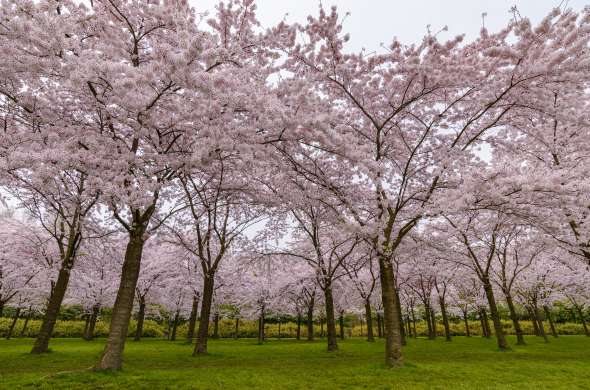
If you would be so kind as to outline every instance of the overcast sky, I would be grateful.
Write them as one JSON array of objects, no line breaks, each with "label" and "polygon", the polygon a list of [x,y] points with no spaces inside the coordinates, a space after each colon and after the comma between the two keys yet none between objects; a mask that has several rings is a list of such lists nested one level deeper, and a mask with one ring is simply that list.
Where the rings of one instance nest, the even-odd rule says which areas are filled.
[{"label": "overcast sky", "polygon": [[[450,38],[465,32],[468,39],[477,36],[482,24],[482,12],[488,13],[485,22],[488,29],[495,31],[505,25],[511,17],[509,11],[512,6],[517,6],[521,14],[538,23],[553,7],[560,5],[561,0],[322,0],[326,7],[337,5],[342,16],[347,12],[351,13],[344,23],[345,31],[351,33],[351,40],[347,49],[353,51],[363,48],[370,50],[378,50],[381,42],[387,44],[396,36],[404,43],[413,43],[421,40],[430,24],[432,31],[438,31],[447,24],[449,30],[445,35]],[[265,26],[276,24],[288,13],[287,20],[293,22],[304,22],[307,14],[317,15],[319,0],[257,0],[259,21]],[[217,0],[190,0],[198,12],[206,10],[213,12]],[[572,8],[579,11],[586,5],[590,4],[590,0],[563,0]]]}]

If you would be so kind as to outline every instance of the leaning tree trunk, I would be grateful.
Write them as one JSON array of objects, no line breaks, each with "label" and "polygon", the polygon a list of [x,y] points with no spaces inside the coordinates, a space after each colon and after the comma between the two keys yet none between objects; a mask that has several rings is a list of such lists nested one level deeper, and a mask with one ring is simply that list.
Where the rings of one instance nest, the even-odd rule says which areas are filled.
[{"label": "leaning tree trunk", "polygon": [[179,318],[180,314],[178,310],[177,310],[173,321],[173,325],[170,341],[176,341],[177,330],[179,322]]},{"label": "leaning tree trunk", "polygon": [[511,294],[505,289],[504,293],[512,322],[514,327],[517,339],[517,345],[526,345],[524,338],[522,329],[519,322]]},{"label": "leaning tree trunk", "polygon": [[6,336],[6,340],[9,340],[12,336],[14,329],[19,318],[21,310],[20,306],[19,308],[17,308],[14,316],[10,326],[7,332]]},{"label": "leaning tree trunk", "polygon": [[536,302],[534,308],[534,309],[538,323],[539,331],[541,336],[544,340],[545,343],[549,343],[549,341],[545,332],[544,325],[542,319],[541,314],[536,304]]},{"label": "leaning tree trunk", "polygon": [[467,316],[467,311],[463,311],[463,318],[465,327],[466,337],[471,337],[470,331],[469,324]]},{"label": "leaning tree trunk", "polygon": [[209,319],[211,311],[214,288],[214,276],[206,275],[204,279],[202,304],[200,316],[199,326],[197,334],[197,340],[193,354],[193,356],[207,354],[207,345],[208,337]]},{"label": "leaning tree trunk", "polygon": [[325,304],[327,327],[327,344],[328,342],[327,351],[335,351],[338,349],[337,340],[336,323],[335,318],[333,297],[332,292],[332,288],[328,284],[324,290]]},{"label": "leaning tree trunk", "polygon": [[105,348],[100,358],[96,368],[100,370],[120,370],[122,367],[124,349],[133,307],[134,297],[140,270],[143,249],[145,241],[144,239],[145,227],[134,222],[135,229],[130,232],[130,238],[126,250],[119,287],[112,313],[109,334]]},{"label": "leaning tree trunk", "polygon": [[189,320],[187,334],[187,343],[192,344],[195,330],[196,322],[198,314],[199,296],[198,294],[194,294],[193,297],[192,306],[190,315]]},{"label": "leaning tree trunk", "polygon": [[89,319],[88,326],[85,331],[84,338],[85,340],[89,341],[93,339],[94,337],[94,333],[96,325],[96,324],[100,310],[100,306],[101,305],[97,304],[92,307],[92,312]]},{"label": "leaning tree trunk", "polygon": [[555,325],[553,321],[549,307],[546,305],[544,305],[543,308],[545,315],[549,323],[551,332],[553,337],[556,338],[558,337],[557,331],[556,330]]},{"label": "leaning tree trunk", "polygon": [[441,314],[442,316],[445,333],[445,339],[450,342],[452,340],[451,338],[450,327],[448,318],[447,314],[445,301],[443,297],[439,297],[439,303],[441,310]]},{"label": "leaning tree trunk", "polygon": [[493,323],[498,346],[502,350],[506,350],[510,348],[506,340],[500,319],[500,316],[497,307],[492,287],[488,279],[484,279],[484,289],[488,303],[490,307],[490,314],[492,318]]},{"label": "leaning tree trunk", "polygon": [[313,341],[314,339],[314,328],[313,319],[314,303],[314,299],[312,298],[309,307],[308,305],[307,316],[307,340],[309,341]]},{"label": "leaning tree trunk", "polygon": [[372,318],[371,305],[369,300],[365,300],[365,312],[367,328],[367,341],[369,342],[373,342],[375,341],[373,333],[373,327]]},{"label": "leaning tree trunk", "polygon": [[144,296],[140,296],[139,301],[139,308],[137,316],[137,321],[136,330],[134,338],[134,341],[140,341],[143,333],[143,327],[145,316],[145,310],[146,306],[145,302],[145,298]]},{"label": "leaning tree trunk", "polygon": [[345,339],[344,328],[344,315],[342,311],[341,311],[339,316],[339,320],[340,336],[341,340],[343,340]]},{"label": "leaning tree trunk", "polygon": [[66,256],[62,262],[58,275],[58,277],[52,290],[49,299],[45,314],[38,334],[33,347],[30,353],[39,354],[48,352],[48,347],[59,312],[63,300],[68,286],[70,274],[74,264],[74,249],[68,247],[68,251],[73,253]]},{"label": "leaning tree trunk", "polygon": [[403,359],[401,338],[400,331],[400,320],[396,306],[396,296],[394,274],[392,264],[389,259],[379,256],[380,279],[382,294],[382,301],[384,316],[385,354],[385,365],[388,367],[397,367],[403,365]]},{"label": "leaning tree trunk", "polygon": [[300,340],[301,330],[301,325],[302,319],[300,314],[298,314],[297,317],[297,323],[296,336],[296,340]]},{"label": "leaning tree trunk", "polygon": [[24,337],[26,331],[28,327],[28,325],[32,315],[32,311],[30,306],[29,309],[25,318],[25,321],[20,333],[19,337]]}]

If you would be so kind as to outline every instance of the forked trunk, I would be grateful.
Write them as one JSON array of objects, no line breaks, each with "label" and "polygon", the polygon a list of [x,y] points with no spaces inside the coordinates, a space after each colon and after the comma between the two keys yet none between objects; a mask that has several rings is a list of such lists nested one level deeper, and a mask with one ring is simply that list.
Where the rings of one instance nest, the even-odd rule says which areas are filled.
[{"label": "forked trunk", "polygon": [[27,330],[30,319],[32,315],[32,313],[31,308],[29,308],[25,321],[20,333],[19,337],[24,337],[25,335],[26,330]]},{"label": "forked trunk", "polygon": [[214,277],[206,275],[204,279],[203,292],[203,297],[198,331],[197,334],[197,340],[193,354],[193,356],[207,354],[207,346],[209,326],[209,319],[211,312],[212,303],[214,288]]},{"label": "forked trunk", "polygon": [[441,314],[442,316],[445,333],[445,337],[446,341],[450,341],[452,340],[450,330],[450,326],[446,309],[445,299],[442,297],[439,298],[439,303],[441,310]]},{"label": "forked trunk", "polygon": [[403,365],[403,359],[400,329],[400,320],[396,306],[396,296],[393,267],[390,260],[381,256],[379,260],[380,276],[384,322],[385,350],[385,365],[388,367],[398,367]]},{"label": "forked trunk", "polygon": [[104,350],[96,367],[99,370],[118,370],[122,368],[123,356],[123,352],[127,335],[132,312],[134,299],[141,263],[143,249],[145,241],[143,236],[145,231],[144,228],[136,227],[130,234],[130,239],[127,245],[121,276],[119,287],[112,313],[110,327],[109,336]]},{"label": "forked trunk", "polygon": [[84,339],[88,341],[92,340],[94,337],[94,333],[96,324],[100,310],[100,306],[101,305],[97,304],[92,307],[92,312],[89,319],[88,326],[86,329],[84,336]]},{"label": "forked trunk", "polygon": [[543,321],[542,320],[542,316],[538,308],[535,303],[534,309],[538,323],[538,324],[540,335],[544,340],[545,343],[549,343],[544,327]]}]

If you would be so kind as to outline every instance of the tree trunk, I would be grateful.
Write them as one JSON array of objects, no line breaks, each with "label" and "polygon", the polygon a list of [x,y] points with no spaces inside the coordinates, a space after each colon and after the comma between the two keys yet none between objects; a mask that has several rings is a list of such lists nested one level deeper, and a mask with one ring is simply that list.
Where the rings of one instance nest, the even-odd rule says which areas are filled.
[{"label": "tree trunk", "polygon": [[19,337],[24,337],[26,331],[28,327],[29,322],[32,315],[32,311],[30,306],[25,319],[25,321],[20,333]]},{"label": "tree trunk", "polygon": [[281,321],[279,318],[278,327],[278,338],[280,341],[281,337]]},{"label": "tree trunk", "polygon": [[406,337],[401,306],[401,302],[400,300],[398,291],[397,286],[394,285],[395,301],[395,307],[399,324],[399,333],[400,341],[402,346],[406,345]]},{"label": "tree trunk", "polygon": [[511,295],[509,291],[505,290],[504,293],[512,322],[514,327],[517,339],[517,345],[526,345],[524,338],[522,329],[518,320],[517,314],[514,305]]},{"label": "tree trunk", "polygon": [[213,339],[218,339],[220,338],[219,331],[219,321],[220,317],[218,312],[216,312],[214,316],[214,326]]},{"label": "tree trunk", "polygon": [[192,344],[195,330],[196,322],[198,314],[199,296],[198,294],[194,294],[193,297],[192,306],[190,315],[189,319],[187,335],[187,343]]},{"label": "tree trunk", "polygon": [[375,341],[373,333],[372,315],[370,301],[366,299],[365,304],[365,313],[367,328],[367,341],[369,342],[373,342]]},{"label": "tree trunk", "polygon": [[[127,245],[121,276],[119,287],[112,313],[108,341],[96,367],[98,370],[118,370],[122,368],[123,357],[123,353],[133,306],[134,299],[141,263],[143,249],[145,241],[144,240],[145,227],[135,227],[130,234],[130,239]],[[134,226],[137,226],[137,222],[133,221]]]},{"label": "tree trunk", "polygon": [[432,318],[430,308],[429,306],[426,302],[424,305],[424,312],[425,310],[424,318],[426,322],[427,326],[428,336],[429,339],[434,339],[433,332],[432,322]]},{"label": "tree trunk", "polygon": [[207,345],[208,337],[209,319],[211,310],[214,287],[214,277],[206,275],[204,279],[201,310],[200,317],[199,326],[197,334],[197,340],[193,354],[193,356],[207,354]]},{"label": "tree trunk", "polygon": [[536,318],[536,313],[529,307],[527,307],[527,312],[528,310],[529,315],[534,331],[535,336],[540,337],[541,334],[538,326],[538,322]]},{"label": "tree trunk", "polygon": [[85,331],[84,338],[85,340],[89,341],[93,339],[94,338],[94,334],[95,328],[99,313],[100,313],[100,306],[101,305],[97,304],[93,306],[92,311],[88,324],[88,326]]},{"label": "tree trunk", "polygon": [[437,332],[436,319],[435,311],[431,306],[430,310],[432,326],[432,337],[434,340],[437,336]]},{"label": "tree trunk", "polygon": [[486,309],[484,307],[482,310],[483,317],[483,321],[486,331],[486,337],[489,338],[490,338],[492,334]]},{"label": "tree trunk", "polygon": [[176,311],[173,323],[172,332],[171,336],[170,341],[176,341],[177,330],[179,321],[179,317],[180,315],[179,311]]},{"label": "tree trunk", "polygon": [[314,303],[314,299],[312,299],[310,305],[308,306],[307,317],[307,340],[309,341],[313,341],[314,339],[313,317]]},{"label": "tree trunk", "polygon": [[136,330],[134,338],[134,341],[140,341],[142,336],[143,331],[143,327],[145,315],[145,310],[146,306],[145,302],[145,298],[143,296],[139,298],[140,303],[139,308],[139,310],[137,316],[137,323]]},{"label": "tree trunk", "polygon": [[20,306],[19,308],[17,308],[14,316],[10,326],[6,335],[6,340],[9,340],[12,336],[14,329],[19,318],[21,310]]},{"label": "tree trunk", "polygon": [[546,334],[544,329],[544,325],[542,319],[541,314],[535,302],[534,310],[536,315],[537,322],[538,320],[539,331],[541,336],[544,340],[545,343],[549,343],[549,341]]},{"label": "tree trunk", "polygon": [[445,301],[443,297],[439,297],[439,303],[441,310],[441,314],[442,316],[445,333],[445,337],[446,341],[450,341],[452,340],[450,332],[450,327],[448,318],[447,314]]},{"label": "tree trunk", "polygon": [[296,336],[296,340],[300,340],[301,330],[301,325],[302,319],[300,314],[298,314],[297,319],[297,325]]},{"label": "tree trunk", "polygon": [[590,333],[586,322],[585,319],[584,314],[581,308],[577,305],[576,304],[576,308],[580,316],[584,331],[586,336],[589,337],[590,337]]},{"label": "tree trunk", "polygon": [[383,337],[382,328],[382,319],[380,314],[378,312],[377,317],[378,335],[379,338],[381,338]]},{"label": "tree trunk", "polygon": [[558,336],[551,314],[549,307],[546,305],[543,306],[543,307],[545,315],[550,325],[550,329],[553,337],[555,338],[559,337]]},{"label": "tree trunk", "polygon": [[471,337],[471,336],[468,319],[467,315],[467,311],[463,311],[463,316],[465,328],[466,337]]},{"label": "tree trunk", "polygon": [[258,344],[261,345],[264,343],[265,336],[265,332],[264,313],[264,308],[263,308],[259,317],[258,324]]},{"label": "tree trunk", "polygon": [[3,312],[5,304],[5,302],[1,300],[0,301],[0,319],[3,315]]},{"label": "tree trunk", "polygon": [[48,346],[60,309],[63,300],[68,286],[70,274],[74,263],[74,256],[64,258],[59,271],[57,280],[51,292],[45,314],[38,334],[33,347],[30,353],[37,354],[46,353],[48,350]]},{"label": "tree trunk", "polygon": [[403,359],[401,339],[399,331],[400,327],[400,319],[396,307],[396,296],[394,274],[392,265],[389,259],[379,256],[380,279],[382,294],[382,302],[384,314],[384,333],[386,341],[385,344],[385,365],[388,367],[398,367],[403,365]]},{"label": "tree trunk", "polygon": [[413,337],[416,338],[418,337],[417,333],[416,324],[417,321],[416,320],[415,314],[413,306],[411,308],[412,326],[413,333]]},{"label": "tree trunk", "polygon": [[85,325],[83,333],[83,339],[86,339],[86,335],[87,335],[90,322],[91,313],[90,315],[88,312],[85,316]]},{"label": "tree trunk", "polygon": [[502,350],[506,350],[510,348],[506,340],[503,329],[501,323],[500,318],[492,288],[491,283],[490,285],[489,280],[485,279],[484,282],[484,289],[488,303],[490,307],[490,312],[494,326],[495,333],[497,340],[498,347]]},{"label": "tree trunk", "polygon": [[341,311],[339,316],[339,320],[340,336],[341,340],[344,340],[345,336],[344,331],[344,319],[343,312]]},{"label": "tree trunk", "polygon": [[325,304],[327,327],[327,340],[328,344],[327,349],[329,351],[334,351],[338,349],[337,340],[336,324],[335,317],[332,290],[331,286],[328,284],[324,290]]}]

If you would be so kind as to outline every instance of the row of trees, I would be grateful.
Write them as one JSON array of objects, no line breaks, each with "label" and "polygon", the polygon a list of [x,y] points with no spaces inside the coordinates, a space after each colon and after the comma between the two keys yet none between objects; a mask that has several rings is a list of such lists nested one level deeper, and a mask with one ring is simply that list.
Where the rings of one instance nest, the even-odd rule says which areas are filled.
[{"label": "row of trees", "polygon": [[451,300],[467,311],[489,309],[500,348],[508,348],[500,323],[496,297],[504,297],[517,330],[516,301],[535,314],[554,299],[568,299],[581,310],[588,298],[587,170],[590,11],[554,10],[536,27],[517,13],[502,31],[492,33],[483,28],[479,37],[468,43],[460,36],[444,42],[430,32],[419,44],[405,45],[395,40],[380,53],[349,53],[345,49],[347,38],[336,9],[321,10],[304,25],[285,23],[265,29],[257,23],[253,0],[220,2],[215,16],[203,24],[185,1],[140,2],[103,0],[89,2],[10,0],[0,7],[0,115],[3,127],[0,143],[0,181],[4,197],[22,213],[6,218],[0,278],[0,301],[5,304],[41,281],[45,304],[43,323],[32,353],[46,352],[59,309],[68,295],[91,308],[112,304],[109,337],[96,369],[119,369],[134,304],[142,319],[152,294],[164,296],[179,318],[188,308],[191,337],[196,332],[195,354],[207,353],[209,319],[215,315],[214,301],[258,313],[262,333],[265,311],[277,305],[304,317],[320,299],[325,310],[329,351],[337,349],[337,314],[363,303],[366,313],[379,306],[386,344],[385,361],[388,366],[403,365],[404,316],[419,300],[432,315],[438,302],[445,324]]}]

